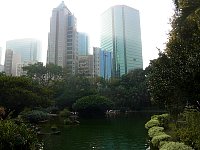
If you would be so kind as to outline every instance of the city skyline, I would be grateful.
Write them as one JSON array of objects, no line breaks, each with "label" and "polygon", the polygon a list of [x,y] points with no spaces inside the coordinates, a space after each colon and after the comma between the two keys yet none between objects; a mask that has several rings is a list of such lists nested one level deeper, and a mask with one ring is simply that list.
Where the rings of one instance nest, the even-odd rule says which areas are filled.
[{"label": "city skyline", "polygon": [[[126,5],[134,8],[140,10],[141,24],[142,40],[144,67],[148,66],[149,60],[157,57],[157,51],[156,47],[163,49],[164,45],[163,43],[167,42],[167,34],[170,29],[169,19],[173,14],[173,5],[172,0],[158,1],[160,0],[153,0],[149,2],[145,0],[112,0],[108,1],[102,0],[88,0],[84,1],[78,0],[66,0],[64,1],[67,6],[75,15],[77,19],[78,32],[85,32],[89,34],[90,40],[91,45],[90,52],[92,47],[99,47],[100,43],[100,15],[106,10],[110,7],[116,5]],[[5,54],[5,41],[10,40],[21,38],[37,38],[43,41],[43,55],[46,55],[47,48],[48,34],[50,29],[49,25],[49,21],[51,14],[52,9],[58,6],[62,1],[55,0],[50,2],[37,0],[33,1],[22,0],[14,1],[9,0],[5,1],[0,1],[0,18],[1,24],[0,33],[0,45],[3,49]],[[43,61],[45,61],[47,57],[43,57]]]}]

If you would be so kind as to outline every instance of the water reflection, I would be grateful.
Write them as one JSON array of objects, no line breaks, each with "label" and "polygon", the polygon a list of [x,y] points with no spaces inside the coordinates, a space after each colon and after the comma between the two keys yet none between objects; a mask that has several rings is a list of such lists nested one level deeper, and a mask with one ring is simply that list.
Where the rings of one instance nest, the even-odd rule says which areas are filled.
[{"label": "water reflection", "polygon": [[133,113],[129,114],[123,115],[118,115],[113,118],[113,117],[93,119],[80,119],[80,125],[76,126],[70,126],[62,125],[61,120],[54,121],[54,125],[56,122],[61,131],[61,135],[57,135],[45,136],[43,137],[45,145],[44,144],[44,149],[51,150],[109,150],[144,150],[148,148],[147,139],[147,132],[144,127],[145,122],[150,119],[150,114],[144,113]]}]

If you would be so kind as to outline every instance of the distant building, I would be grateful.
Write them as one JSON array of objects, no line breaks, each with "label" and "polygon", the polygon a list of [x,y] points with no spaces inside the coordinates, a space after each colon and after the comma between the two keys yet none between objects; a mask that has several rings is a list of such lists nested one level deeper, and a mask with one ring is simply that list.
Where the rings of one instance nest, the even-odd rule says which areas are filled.
[{"label": "distant building", "polygon": [[12,61],[12,65],[11,74],[14,76],[19,76],[19,74],[17,72],[18,65],[21,64],[21,55],[17,53],[14,53],[13,51]]},{"label": "distant building", "polygon": [[24,39],[11,40],[6,42],[6,47],[5,62],[4,69],[7,75],[19,76],[20,74],[17,72],[19,67],[19,64],[23,64],[27,62],[37,62],[42,61],[42,55],[41,43],[39,40],[28,38]]},{"label": "distant building", "polygon": [[93,65],[94,67],[93,59],[93,55],[89,55],[85,56],[79,56],[79,67],[78,72],[79,74],[84,76],[87,77],[93,77]]},{"label": "distant building", "polygon": [[100,76],[98,77],[103,77],[105,79],[109,79],[111,76],[112,60],[112,53],[107,51],[100,48],[94,47],[93,49],[94,65],[94,76],[96,77]]},{"label": "distant building", "polygon": [[0,46],[0,66],[2,63],[2,48]]},{"label": "distant building", "polygon": [[113,63],[112,70],[112,76],[115,77],[119,77],[123,75],[123,74],[127,74],[130,71],[137,68],[143,68],[142,51],[141,37],[140,24],[140,20],[139,11],[133,8],[126,6],[122,5],[118,5],[110,8],[102,14],[102,20],[101,41],[101,48],[105,49],[110,52],[112,52]]},{"label": "distant building", "polygon": [[79,56],[82,55],[80,56],[87,55],[88,55],[89,51],[89,39],[87,34],[86,33],[78,32],[78,52]]},{"label": "distant building", "polygon": [[12,65],[13,51],[11,49],[7,49],[5,55],[4,72],[5,70],[6,75],[11,75],[12,73]]},{"label": "distant building", "polygon": [[70,74],[77,74],[78,70],[78,43],[77,22],[75,17],[65,5],[63,1],[58,7],[53,9],[52,14],[52,16],[50,22],[50,32],[48,38],[48,46],[47,59],[47,63],[52,63],[62,67],[66,69],[66,71]]},{"label": "distant building", "polygon": [[42,53],[41,42],[39,40],[30,38],[26,38],[24,39],[20,39],[7,41],[6,44],[6,49],[11,49],[15,54],[19,54],[21,58],[21,62],[24,63],[22,62],[32,61],[34,61],[32,62],[37,61],[41,62],[42,60]]},{"label": "distant building", "polygon": [[1,65],[0,63],[0,72],[3,72],[4,70],[4,65]]}]

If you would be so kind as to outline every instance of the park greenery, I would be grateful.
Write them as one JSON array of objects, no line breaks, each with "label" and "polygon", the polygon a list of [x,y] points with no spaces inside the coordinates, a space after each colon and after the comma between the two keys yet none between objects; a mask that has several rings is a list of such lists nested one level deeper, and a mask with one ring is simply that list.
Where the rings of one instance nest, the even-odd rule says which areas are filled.
[{"label": "park greenery", "polygon": [[[7,76],[3,73],[0,74],[0,94],[1,118],[0,123],[2,127],[14,131],[16,127],[20,128],[16,134],[18,135],[10,134],[6,135],[5,139],[2,138],[1,148],[7,147],[11,149],[20,146],[22,150],[24,146],[28,149],[40,149],[34,147],[37,145],[42,145],[35,140],[36,134],[41,134],[43,130],[40,131],[37,125],[50,119],[54,116],[61,117],[64,125],[71,125],[80,124],[76,117],[77,113],[73,114],[74,110],[78,112],[80,117],[89,117],[105,116],[106,111],[110,109],[115,109],[124,111],[149,109],[151,105],[149,96],[146,85],[146,70],[138,69],[132,71],[120,78],[107,80],[99,77],[89,78],[82,75],[76,75],[76,76],[67,74],[64,68],[59,67],[53,64],[49,64],[45,66],[41,63],[38,63],[24,67],[26,75],[18,77],[11,76]],[[14,137],[21,134],[20,138],[26,141],[21,141],[25,145],[16,143],[11,138],[8,140],[9,136]],[[50,130],[50,134],[59,133],[56,127],[52,125],[52,128],[57,130]],[[26,138],[24,134],[30,135],[30,140],[34,143],[32,143]],[[28,124],[34,124],[35,127],[31,128]],[[37,131],[35,132],[28,132],[30,130]],[[7,141],[10,145],[7,145]],[[20,133],[25,132],[27,133]]]},{"label": "park greenery", "polygon": [[[170,115],[170,119],[163,123],[160,122],[159,117],[152,118],[145,126],[149,131],[152,146],[156,149],[183,149],[187,150],[194,149],[200,149],[199,127],[200,121],[199,116],[200,112],[200,40],[200,0],[195,0],[191,1],[187,0],[174,0],[175,8],[175,13],[171,20],[172,30],[170,31],[168,40],[166,44],[166,49],[163,51],[159,50],[159,57],[156,59],[151,61],[148,68],[147,79],[147,88],[151,98],[151,102],[158,105],[163,108],[166,108]],[[163,127],[164,131],[160,128],[157,127]]]},{"label": "park greenery", "polygon": [[200,149],[200,55],[200,0],[175,0],[175,13],[171,21],[172,28],[164,51],[159,50],[159,57],[151,61],[149,65],[145,70],[141,69],[135,69],[124,75],[119,78],[104,79],[99,77],[87,77],[83,75],[69,75],[65,69],[50,63],[45,66],[41,63],[30,65],[23,68],[27,75],[19,77],[7,76],[3,73],[0,73],[0,131],[1,137],[0,144],[0,148],[5,149],[14,149],[18,148],[25,149],[36,149],[38,142],[34,129],[28,126],[28,123],[35,123],[48,119],[51,113],[56,113],[62,117],[65,117],[65,123],[69,122],[70,111],[75,111],[85,115],[92,114],[96,115],[103,114],[109,109],[113,109],[123,111],[129,111],[148,110],[152,105],[167,111],[169,114],[158,115],[152,116],[151,120],[145,124],[145,128],[148,129],[148,133],[151,140],[150,146],[154,149],[181,149],[185,150],[196,149]]}]

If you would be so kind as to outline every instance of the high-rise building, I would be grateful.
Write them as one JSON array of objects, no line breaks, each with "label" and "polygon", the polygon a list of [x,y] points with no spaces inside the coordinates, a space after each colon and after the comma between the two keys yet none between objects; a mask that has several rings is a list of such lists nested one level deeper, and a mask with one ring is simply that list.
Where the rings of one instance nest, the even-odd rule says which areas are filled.
[{"label": "high-rise building", "polygon": [[24,38],[26,39],[20,39],[7,41],[6,44],[6,49],[8,49],[12,50],[14,54],[20,55],[21,59],[22,64],[24,62],[37,62],[35,61],[41,62],[42,60],[42,54],[41,41],[40,41],[36,39],[28,38]]},{"label": "high-rise building", "polygon": [[79,74],[84,76],[87,77],[93,77],[93,55],[89,55],[85,56],[81,55],[83,56],[79,56],[79,67],[78,72]]},{"label": "high-rise building", "polygon": [[66,69],[68,73],[72,74],[76,74],[78,70],[78,35],[77,30],[76,19],[75,17],[66,6],[63,1],[58,7],[53,9],[52,14],[52,16],[50,22],[50,31],[48,39],[47,63],[52,63],[62,67]]},{"label": "high-rise building", "polygon": [[78,52],[79,56],[83,55],[82,56],[88,55],[89,47],[89,39],[87,34],[82,32],[78,32]]},{"label": "high-rise building", "polygon": [[139,11],[133,8],[126,6],[122,5],[118,5],[110,8],[102,14],[102,20],[101,41],[101,48],[105,49],[110,52],[112,52],[112,59],[113,57],[112,64],[112,76],[117,77],[119,77],[127,73],[131,70],[138,68],[143,68],[142,51],[141,37],[140,24],[140,20]]},{"label": "high-rise building", "polygon": [[12,69],[12,65],[13,51],[11,49],[7,49],[5,55],[4,72],[5,70],[6,75],[11,75]]},{"label": "high-rise building", "polygon": [[2,48],[0,46],[0,66],[2,62]]},{"label": "high-rise building", "polygon": [[26,38],[24,39],[20,39],[7,41],[6,43],[6,47],[5,62],[4,69],[7,75],[19,76],[20,74],[17,72],[19,64],[23,64],[28,62],[34,64],[32,63],[41,62],[42,60],[42,54],[41,43],[39,40],[30,38]]},{"label": "high-rise building", "polygon": [[109,79],[111,76],[112,60],[112,52],[109,52],[100,48],[96,47],[93,47],[93,51],[94,63],[94,77],[103,77],[105,79]]}]

